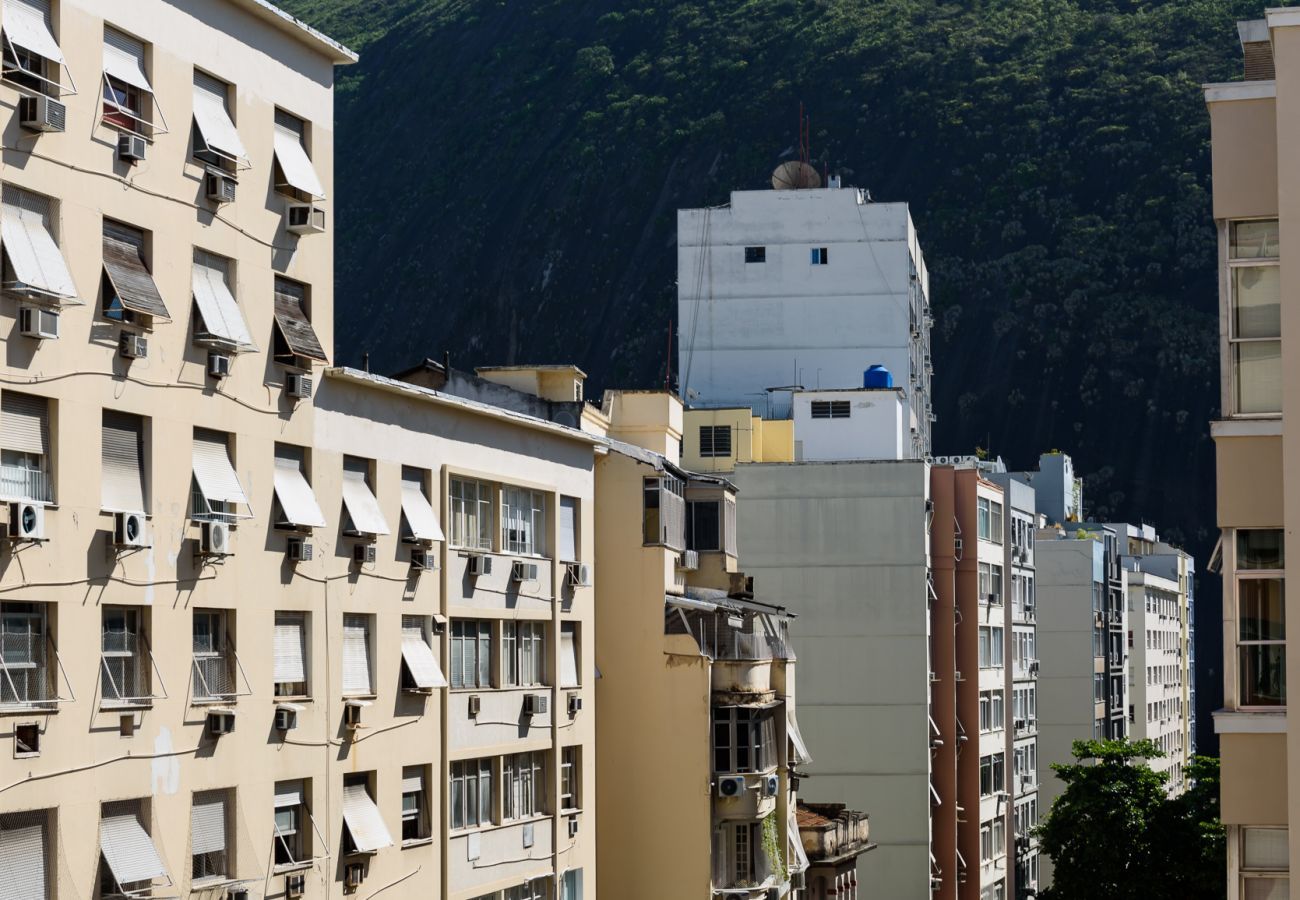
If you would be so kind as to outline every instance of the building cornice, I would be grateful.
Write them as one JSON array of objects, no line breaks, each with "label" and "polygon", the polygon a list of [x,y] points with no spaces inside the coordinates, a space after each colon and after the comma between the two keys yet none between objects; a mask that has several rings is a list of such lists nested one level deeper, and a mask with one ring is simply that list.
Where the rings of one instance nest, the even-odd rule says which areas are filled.
[{"label": "building cornice", "polygon": [[1228,437],[1280,437],[1282,433],[1282,420],[1278,417],[1258,418],[1216,420],[1211,422],[1211,438]]},{"label": "building cornice", "polygon": [[305,44],[337,65],[345,65],[357,62],[359,58],[358,54],[350,49],[266,0],[230,0],[233,5],[243,8],[253,16],[276,27]]},{"label": "building cornice", "polygon": [[1286,8],[1271,8],[1266,10],[1266,18],[1270,29],[1279,27],[1300,26],[1300,8],[1294,7]]},{"label": "building cornice", "polygon": [[1206,103],[1269,99],[1276,99],[1276,84],[1274,80],[1246,81],[1222,83],[1211,83],[1202,85]]},{"label": "building cornice", "polygon": [[1245,711],[1226,709],[1221,709],[1213,712],[1215,734],[1287,734],[1287,717],[1285,711]]}]

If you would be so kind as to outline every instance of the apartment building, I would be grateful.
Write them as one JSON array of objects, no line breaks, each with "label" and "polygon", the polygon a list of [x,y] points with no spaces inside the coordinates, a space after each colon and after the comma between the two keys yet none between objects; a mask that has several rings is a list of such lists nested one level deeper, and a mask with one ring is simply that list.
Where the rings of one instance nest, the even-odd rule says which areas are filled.
[{"label": "apartment building", "polygon": [[678,305],[680,394],[689,405],[714,409],[747,408],[769,420],[789,419],[794,391],[862,387],[864,370],[878,364],[892,372],[904,394],[906,457],[919,459],[929,453],[932,418],[930,336],[932,322],[927,269],[906,203],[874,203],[866,190],[843,187],[833,178],[828,187],[804,190],[733,191],[726,207],[678,211]]},{"label": "apartment building", "polygon": [[1296,392],[1283,390],[1284,383],[1296,384],[1295,358],[1285,348],[1297,346],[1297,318],[1281,312],[1300,295],[1300,277],[1279,249],[1300,241],[1300,184],[1293,161],[1300,143],[1300,10],[1270,8],[1260,19],[1237,23],[1244,56],[1244,80],[1204,86],[1211,130],[1214,220],[1219,234],[1219,287],[1221,371],[1220,418],[1210,425],[1217,456],[1217,522],[1222,534],[1217,559],[1223,576],[1224,708],[1213,714],[1221,758],[1221,817],[1228,829],[1229,898],[1288,897],[1290,859],[1300,859],[1300,833],[1289,833],[1290,813],[1300,806],[1300,734],[1289,728],[1287,713],[1288,682],[1300,677],[1296,667],[1286,667],[1288,607],[1298,602],[1285,596],[1284,531],[1300,519],[1300,484],[1283,477],[1285,458],[1295,456],[1286,424],[1299,422]]},{"label": "apartment building", "polygon": [[1128,573],[1130,644],[1129,699],[1131,710],[1130,737],[1151,740],[1165,755],[1150,761],[1151,768],[1167,775],[1166,786],[1171,796],[1181,794],[1187,787],[1185,771],[1192,752],[1190,710],[1188,706],[1185,620],[1187,608],[1177,581],[1135,568]]}]

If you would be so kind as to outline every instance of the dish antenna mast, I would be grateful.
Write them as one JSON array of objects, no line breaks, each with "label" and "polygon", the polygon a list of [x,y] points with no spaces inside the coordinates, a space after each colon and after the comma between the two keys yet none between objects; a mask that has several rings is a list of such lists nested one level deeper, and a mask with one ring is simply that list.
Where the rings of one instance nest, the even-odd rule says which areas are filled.
[{"label": "dish antenna mast", "polygon": [[787,190],[812,189],[821,187],[822,181],[820,176],[810,163],[810,116],[806,115],[804,107],[801,101],[799,113],[799,159],[795,161],[788,161],[779,165],[773,172],[771,179],[773,190]]}]

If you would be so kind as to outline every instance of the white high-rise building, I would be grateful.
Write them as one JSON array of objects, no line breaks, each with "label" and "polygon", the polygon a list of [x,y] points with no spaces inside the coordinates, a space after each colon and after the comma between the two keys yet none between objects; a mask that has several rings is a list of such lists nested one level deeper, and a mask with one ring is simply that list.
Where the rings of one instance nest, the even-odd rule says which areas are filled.
[{"label": "white high-rise building", "polygon": [[929,454],[931,411],[930,309],[928,275],[907,203],[873,203],[865,190],[834,186],[828,189],[735,191],[726,207],[678,211],[678,309],[680,390],[688,407],[747,407],[772,419],[790,416],[792,390],[863,388],[865,370],[874,364],[886,367],[905,396],[910,458]]}]

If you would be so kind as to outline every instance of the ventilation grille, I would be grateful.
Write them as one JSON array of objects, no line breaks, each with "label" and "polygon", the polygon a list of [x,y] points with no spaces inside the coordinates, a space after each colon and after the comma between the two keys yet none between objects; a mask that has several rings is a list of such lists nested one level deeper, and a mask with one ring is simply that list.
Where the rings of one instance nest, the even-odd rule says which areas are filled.
[{"label": "ventilation grille", "polygon": [[1243,44],[1244,58],[1244,71],[1245,79],[1249,81],[1268,80],[1275,80],[1275,67],[1271,43],[1267,41],[1260,42],[1249,42]]}]

